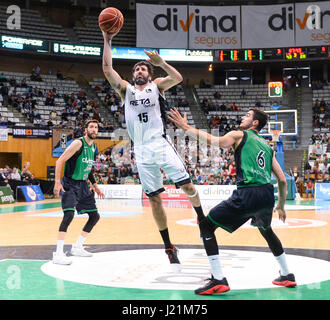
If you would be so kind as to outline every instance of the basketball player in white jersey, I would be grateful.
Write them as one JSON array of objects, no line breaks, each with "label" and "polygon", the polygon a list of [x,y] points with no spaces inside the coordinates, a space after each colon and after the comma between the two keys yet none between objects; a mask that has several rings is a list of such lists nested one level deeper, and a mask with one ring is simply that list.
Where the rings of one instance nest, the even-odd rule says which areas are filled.
[{"label": "basketball player in white jersey", "polygon": [[[143,189],[150,201],[153,215],[165,245],[165,251],[168,255],[170,263],[180,263],[177,254],[177,248],[171,243],[167,223],[167,218],[162,203],[160,193],[164,191],[162,175],[160,168],[164,170],[168,177],[187,194],[188,198],[198,215],[203,214],[198,193],[190,179],[189,175],[182,160],[171,143],[166,136],[165,127],[166,123],[165,116],[165,91],[181,82],[183,77],[176,69],[165,62],[156,51],[145,51],[149,59],[135,64],[133,68],[133,85],[124,80],[120,76],[113,68],[111,52],[111,40],[115,34],[110,35],[102,32],[104,37],[103,70],[105,76],[113,88],[120,96],[125,108],[125,116],[127,129],[134,146],[134,150],[137,167]],[[153,65],[161,68],[167,73],[167,77],[162,77],[152,80]]]}]

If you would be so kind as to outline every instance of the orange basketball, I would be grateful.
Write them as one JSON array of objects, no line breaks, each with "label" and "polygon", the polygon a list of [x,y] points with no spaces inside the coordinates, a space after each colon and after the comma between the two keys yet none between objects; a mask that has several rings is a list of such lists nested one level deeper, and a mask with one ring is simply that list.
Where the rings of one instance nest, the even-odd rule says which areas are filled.
[{"label": "orange basketball", "polygon": [[117,9],[113,7],[109,7],[105,9],[99,14],[99,26],[104,32],[109,33],[115,33],[119,32],[123,25],[124,21],[124,19],[122,13]]}]

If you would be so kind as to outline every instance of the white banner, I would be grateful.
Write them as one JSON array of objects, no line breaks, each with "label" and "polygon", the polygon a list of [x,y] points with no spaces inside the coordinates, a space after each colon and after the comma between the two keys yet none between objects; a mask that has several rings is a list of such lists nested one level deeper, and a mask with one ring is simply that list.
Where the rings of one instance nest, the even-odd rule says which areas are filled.
[{"label": "white banner", "polygon": [[196,188],[199,194],[200,199],[203,200],[225,200],[229,198],[232,195],[233,191],[237,189],[237,185],[195,185]]},{"label": "white banner", "polygon": [[123,185],[118,184],[114,185],[98,185],[98,187],[102,190],[105,195],[106,200],[107,199],[111,198],[112,199],[141,199],[142,197],[142,186],[140,185]]},{"label": "white banner", "polygon": [[240,19],[240,6],[189,6],[189,18],[188,20],[190,24],[189,33],[189,49],[224,49],[241,48]]},{"label": "white banner", "polygon": [[189,21],[187,21],[187,6],[183,5],[151,5],[136,3],[136,19],[137,37],[136,42],[138,47],[165,48],[187,48],[188,43],[187,32],[189,25]]},{"label": "white banner", "polygon": [[0,141],[8,141],[8,128],[1,128],[0,126]]},{"label": "white banner", "polygon": [[260,6],[242,6],[242,48],[273,48],[290,47],[294,46],[295,41],[294,36],[294,8],[293,4],[280,4],[282,5]]},{"label": "white banner", "polygon": [[324,2],[295,3],[296,31],[296,46],[318,46],[329,45],[330,41],[330,1]]}]

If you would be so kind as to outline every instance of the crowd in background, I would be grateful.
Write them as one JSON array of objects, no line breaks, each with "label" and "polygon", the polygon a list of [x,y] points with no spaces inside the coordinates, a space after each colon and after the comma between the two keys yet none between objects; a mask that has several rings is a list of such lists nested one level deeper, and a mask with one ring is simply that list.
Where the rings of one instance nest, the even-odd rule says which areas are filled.
[{"label": "crowd in background", "polygon": [[[8,79],[0,74],[0,102],[4,105],[10,105],[23,114],[33,123],[45,128],[73,128],[75,138],[83,135],[83,124],[86,119],[93,118],[100,121],[100,132],[105,131],[112,132],[115,124],[108,121],[102,121],[99,112],[99,105],[93,100],[87,98],[86,92],[82,90],[76,94],[72,93],[58,94],[56,88],[49,90],[28,86],[24,78],[19,84],[14,78]],[[191,178],[195,184],[217,184],[221,185],[236,184],[236,167],[232,149],[215,148],[204,145],[197,145],[196,141],[190,140],[187,136],[184,140],[175,136],[171,138],[175,147],[185,163]],[[140,183],[134,156],[130,143],[125,145],[114,147],[99,153],[94,166],[94,173],[99,184]],[[315,181],[329,182],[330,169],[328,155],[330,151],[330,138],[325,134],[318,133],[312,136],[309,143],[314,146],[303,169],[293,168],[292,174],[295,179],[299,191],[313,194]],[[125,128],[125,121],[124,110],[121,104],[119,96],[111,89],[109,82],[105,80],[101,87],[95,85],[94,91],[105,93],[104,104],[112,119]],[[224,115],[210,115],[209,120],[209,128],[219,130],[220,136],[239,128],[240,116],[228,118]],[[323,100],[316,100],[313,105],[313,128],[329,128],[330,112],[330,104]],[[240,110],[239,103],[222,102],[220,105],[212,101],[221,99],[221,92],[217,90],[214,94],[214,100],[210,97],[202,100],[201,107],[206,116],[211,111],[231,111]],[[32,174],[26,175],[24,168],[21,172],[18,167],[12,168],[0,168],[0,183],[13,179],[31,181],[37,181]],[[42,119],[37,106],[37,97],[45,98],[45,105],[53,107],[49,114],[49,120]],[[179,97],[170,101],[170,107],[189,107],[188,102]],[[37,66],[32,72],[30,80],[43,81]],[[173,184],[166,174],[162,171],[164,184]],[[212,86],[208,81],[201,80],[200,87],[208,88]],[[25,94],[16,94],[16,87],[26,88]],[[175,96],[177,91],[183,88],[173,87],[170,93]],[[243,98],[249,93],[243,88],[239,97]],[[57,79],[64,80],[65,76],[58,70]],[[260,99],[256,96],[255,107],[261,107]],[[168,126],[175,130],[176,126],[168,120]],[[318,88],[324,84],[319,82],[313,84]],[[56,98],[63,98],[64,102],[58,103]],[[4,117],[0,118],[0,122],[7,122]],[[50,69],[49,74],[54,73]]]},{"label": "crowd in background", "polygon": [[26,162],[21,170],[18,165],[11,168],[9,165],[5,165],[4,168],[0,168],[0,186],[7,186],[7,185],[11,186],[11,182],[16,181],[22,182],[26,182],[27,184],[31,184],[36,185],[40,184],[39,180],[35,178],[34,174],[30,172],[29,168],[31,163],[27,162]]}]

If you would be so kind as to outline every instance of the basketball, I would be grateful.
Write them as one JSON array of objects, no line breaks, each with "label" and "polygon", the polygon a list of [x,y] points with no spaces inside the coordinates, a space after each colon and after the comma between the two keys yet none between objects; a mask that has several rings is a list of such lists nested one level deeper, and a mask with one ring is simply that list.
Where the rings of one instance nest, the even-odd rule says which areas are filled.
[{"label": "basketball", "polygon": [[99,20],[99,26],[103,32],[110,33],[110,34],[114,33],[118,33],[122,27],[124,22],[124,18],[121,12],[117,9],[113,7],[109,7],[105,9],[99,14],[98,22]]}]

